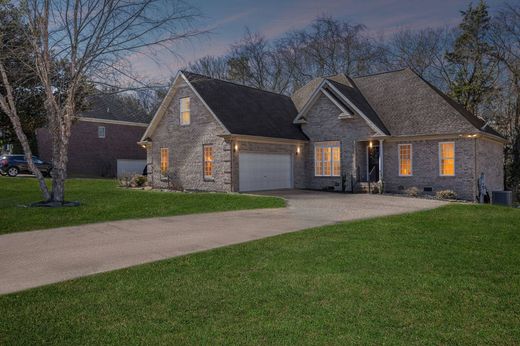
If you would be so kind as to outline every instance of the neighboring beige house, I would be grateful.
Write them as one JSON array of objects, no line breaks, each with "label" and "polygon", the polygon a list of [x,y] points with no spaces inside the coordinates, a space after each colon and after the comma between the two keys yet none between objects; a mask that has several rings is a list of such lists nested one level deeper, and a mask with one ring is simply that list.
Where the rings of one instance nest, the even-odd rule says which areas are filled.
[{"label": "neighboring beige house", "polygon": [[454,190],[461,199],[473,200],[478,193],[478,177],[484,172],[489,191],[503,190],[503,146],[506,139],[409,69],[353,78],[343,75],[315,79],[297,91],[290,97],[184,71],[180,72],[139,143],[147,148],[149,177],[154,187],[165,187],[170,182],[183,189],[210,191],[249,191],[294,188],[345,191],[363,190],[370,179],[387,192],[401,192],[413,186],[429,194],[444,189]]}]

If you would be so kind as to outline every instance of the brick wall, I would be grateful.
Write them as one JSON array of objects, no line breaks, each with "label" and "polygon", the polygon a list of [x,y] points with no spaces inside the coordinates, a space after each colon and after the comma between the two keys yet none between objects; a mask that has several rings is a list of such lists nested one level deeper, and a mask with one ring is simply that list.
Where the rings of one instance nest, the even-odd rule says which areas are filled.
[{"label": "brick wall", "polygon": [[477,162],[477,179],[483,171],[485,175],[486,186],[491,196],[491,191],[503,191],[504,187],[504,149],[502,144],[494,141],[479,138],[476,141],[478,157]]},{"label": "brick wall", "polygon": [[[117,159],[135,159],[142,160],[146,159],[146,151],[141,147],[137,143],[141,138],[146,128],[142,126],[137,126],[91,122],[83,121],[78,121],[72,127],[69,148],[69,153],[68,172],[69,176],[104,177],[115,177],[117,173]],[[44,128],[37,129],[37,138],[39,157],[46,161],[51,161],[52,153],[52,144],[49,132]],[[106,130],[106,134],[105,138],[98,138],[98,126],[104,126]]]},{"label": "brick wall", "polygon": [[[152,166],[151,180],[154,187],[159,188],[166,188],[168,184],[161,174],[160,169],[160,148],[169,148],[169,167],[175,171],[176,185],[186,190],[215,191],[231,191],[231,145],[218,135],[226,134],[226,130],[219,124],[192,90],[184,81],[178,81],[180,84],[165,114],[159,123],[151,137],[152,141],[151,148],[148,152],[148,161]],[[205,180],[203,174],[203,144],[212,144],[214,159],[212,180]],[[190,97],[190,125],[180,126],[180,100],[184,97]]]},{"label": "brick wall", "polygon": [[333,186],[337,191],[341,189],[342,177],[316,177],[314,174],[314,143],[324,141],[340,141],[341,149],[341,175],[346,174],[347,182],[347,190],[349,190],[351,178],[356,176],[356,167],[366,164],[363,152],[357,144],[357,141],[365,140],[374,134],[374,130],[370,128],[364,119],[356,116],[351,119],[338,119],[338,116],[341,112],[326,96],[322,94],[307,113],[307,123],[302,125],[303,130],[310,140],[309,146],[306,155],[306,163],[307,171],[306,184],[308,188],[315,189],[322,189]]},{"label": "brick wall", "polygon": [[[447,139],[445,140],[426,140],[420,141],[384,142],[384,176],[385,190],[388,192],[401,192],[411,187],[416,187],[423,191],[425,187],[432,187],[434,194],[436,191],[449,189],[455,191],[460,199],[473,200],[476,192],[475,171],[475,139]],[[439,142],[455,142],[455,176],[440,176],[439,171]],[[413,175],[404,177],[399,176],[398,144],[408,144],[412,144],[412,169]]]}]

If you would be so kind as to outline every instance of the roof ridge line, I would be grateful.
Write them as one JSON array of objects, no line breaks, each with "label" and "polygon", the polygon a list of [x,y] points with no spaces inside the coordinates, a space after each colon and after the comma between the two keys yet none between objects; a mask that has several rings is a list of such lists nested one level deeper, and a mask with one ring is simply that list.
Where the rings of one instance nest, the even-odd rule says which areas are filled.
[{"label": "roof ridge line", "polygon": [[249,88],[254,90],[273,94],[290,98],[291,97],[284,94],[271,91],[250,86],[227,80],[222,79],[220,78],[216,78],[208,76],[202,74],[184,70],[181,70],[181,73],[187,73],[196,75],[204,77],[209,79],[223,82],[235,85],[237,86]]},{"label": "roof ridge line", "polygon": [[370,77],[385,74],[397,72],[403,71],[408,69],[412,70],[408,67],[403,67],[405,68],[401,68],[393,70],[386,71],[369,74],[352,77],[349,78],[353,79],[363,78]]}]

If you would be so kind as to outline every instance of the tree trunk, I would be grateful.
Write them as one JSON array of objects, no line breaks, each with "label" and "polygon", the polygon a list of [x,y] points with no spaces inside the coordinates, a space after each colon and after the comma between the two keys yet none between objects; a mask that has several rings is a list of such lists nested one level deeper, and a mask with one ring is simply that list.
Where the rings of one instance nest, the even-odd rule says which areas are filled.
[{"label": "tree trunk", "polygon": [[75,109],[75,95],[76,89],[75,87],[71,87],[67,98],[64,112],[62,117],[57,117],[55,127],[57,131],[53,131],[53,160],[52,201],[62,203],[64,202],[65,186],[64,186],[67,175],[68,152],[69,142],[71,131],[72,121]]},{"label": "tree trunk", "polygon": [[51,198],[47,185],[45,184],[45,180],[40,170],[35,165],[32,159],[32,151],[30,147],[28,139],[23,131],[21,123],[17,113],[13,92],[4,67],[3,63],[0,61],[0,74],[3,85],[6,91],[6,96],[0,95],[0,109],[7,114],[23,150],[30,169],[36,177],[43,197],[45,201],[49,201]]}]

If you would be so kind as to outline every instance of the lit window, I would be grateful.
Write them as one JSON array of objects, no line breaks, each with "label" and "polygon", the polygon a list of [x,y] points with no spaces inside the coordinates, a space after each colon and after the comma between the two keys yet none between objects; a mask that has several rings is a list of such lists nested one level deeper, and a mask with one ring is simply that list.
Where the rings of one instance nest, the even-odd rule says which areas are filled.
[{"label": "lit window", "polygon": [[165,176],[169,168],[169,149],[167,148],[161,148],[160,151],[160,162],[161,174]]},{"label": "lit window", "polygon": [[180,124],[183,125],[189,125],[190,123],[190,99],[191,98],[187,97],[185,98],[181,98],[180,101]]},{"label": "lit window", "polygon": [[412,174],[412,144],[399,144],[399,175],[402,176],[411,176]]},{"label": "lit window", "polygon": [[443,142],[439,144],[439,156],[440,176],[451,176],[455,175],[455,142]]},{"label": "lit window", "polygon": [[341,155],[339,142],[323,142],[315,144],[315,176],[340,176],[340,159]]},{"label": "lit window", "polygon": [[203,156],[204,162],[203,164],[204,178],[210,178],[214,175],[212,174],[213,170],[213,149],[212,145],[204,145],[203,148]]},{"label": "lit window", "polygon": [[106,130],[104,126],[98,126],[98,138],[105,138],[106,136]]}]

